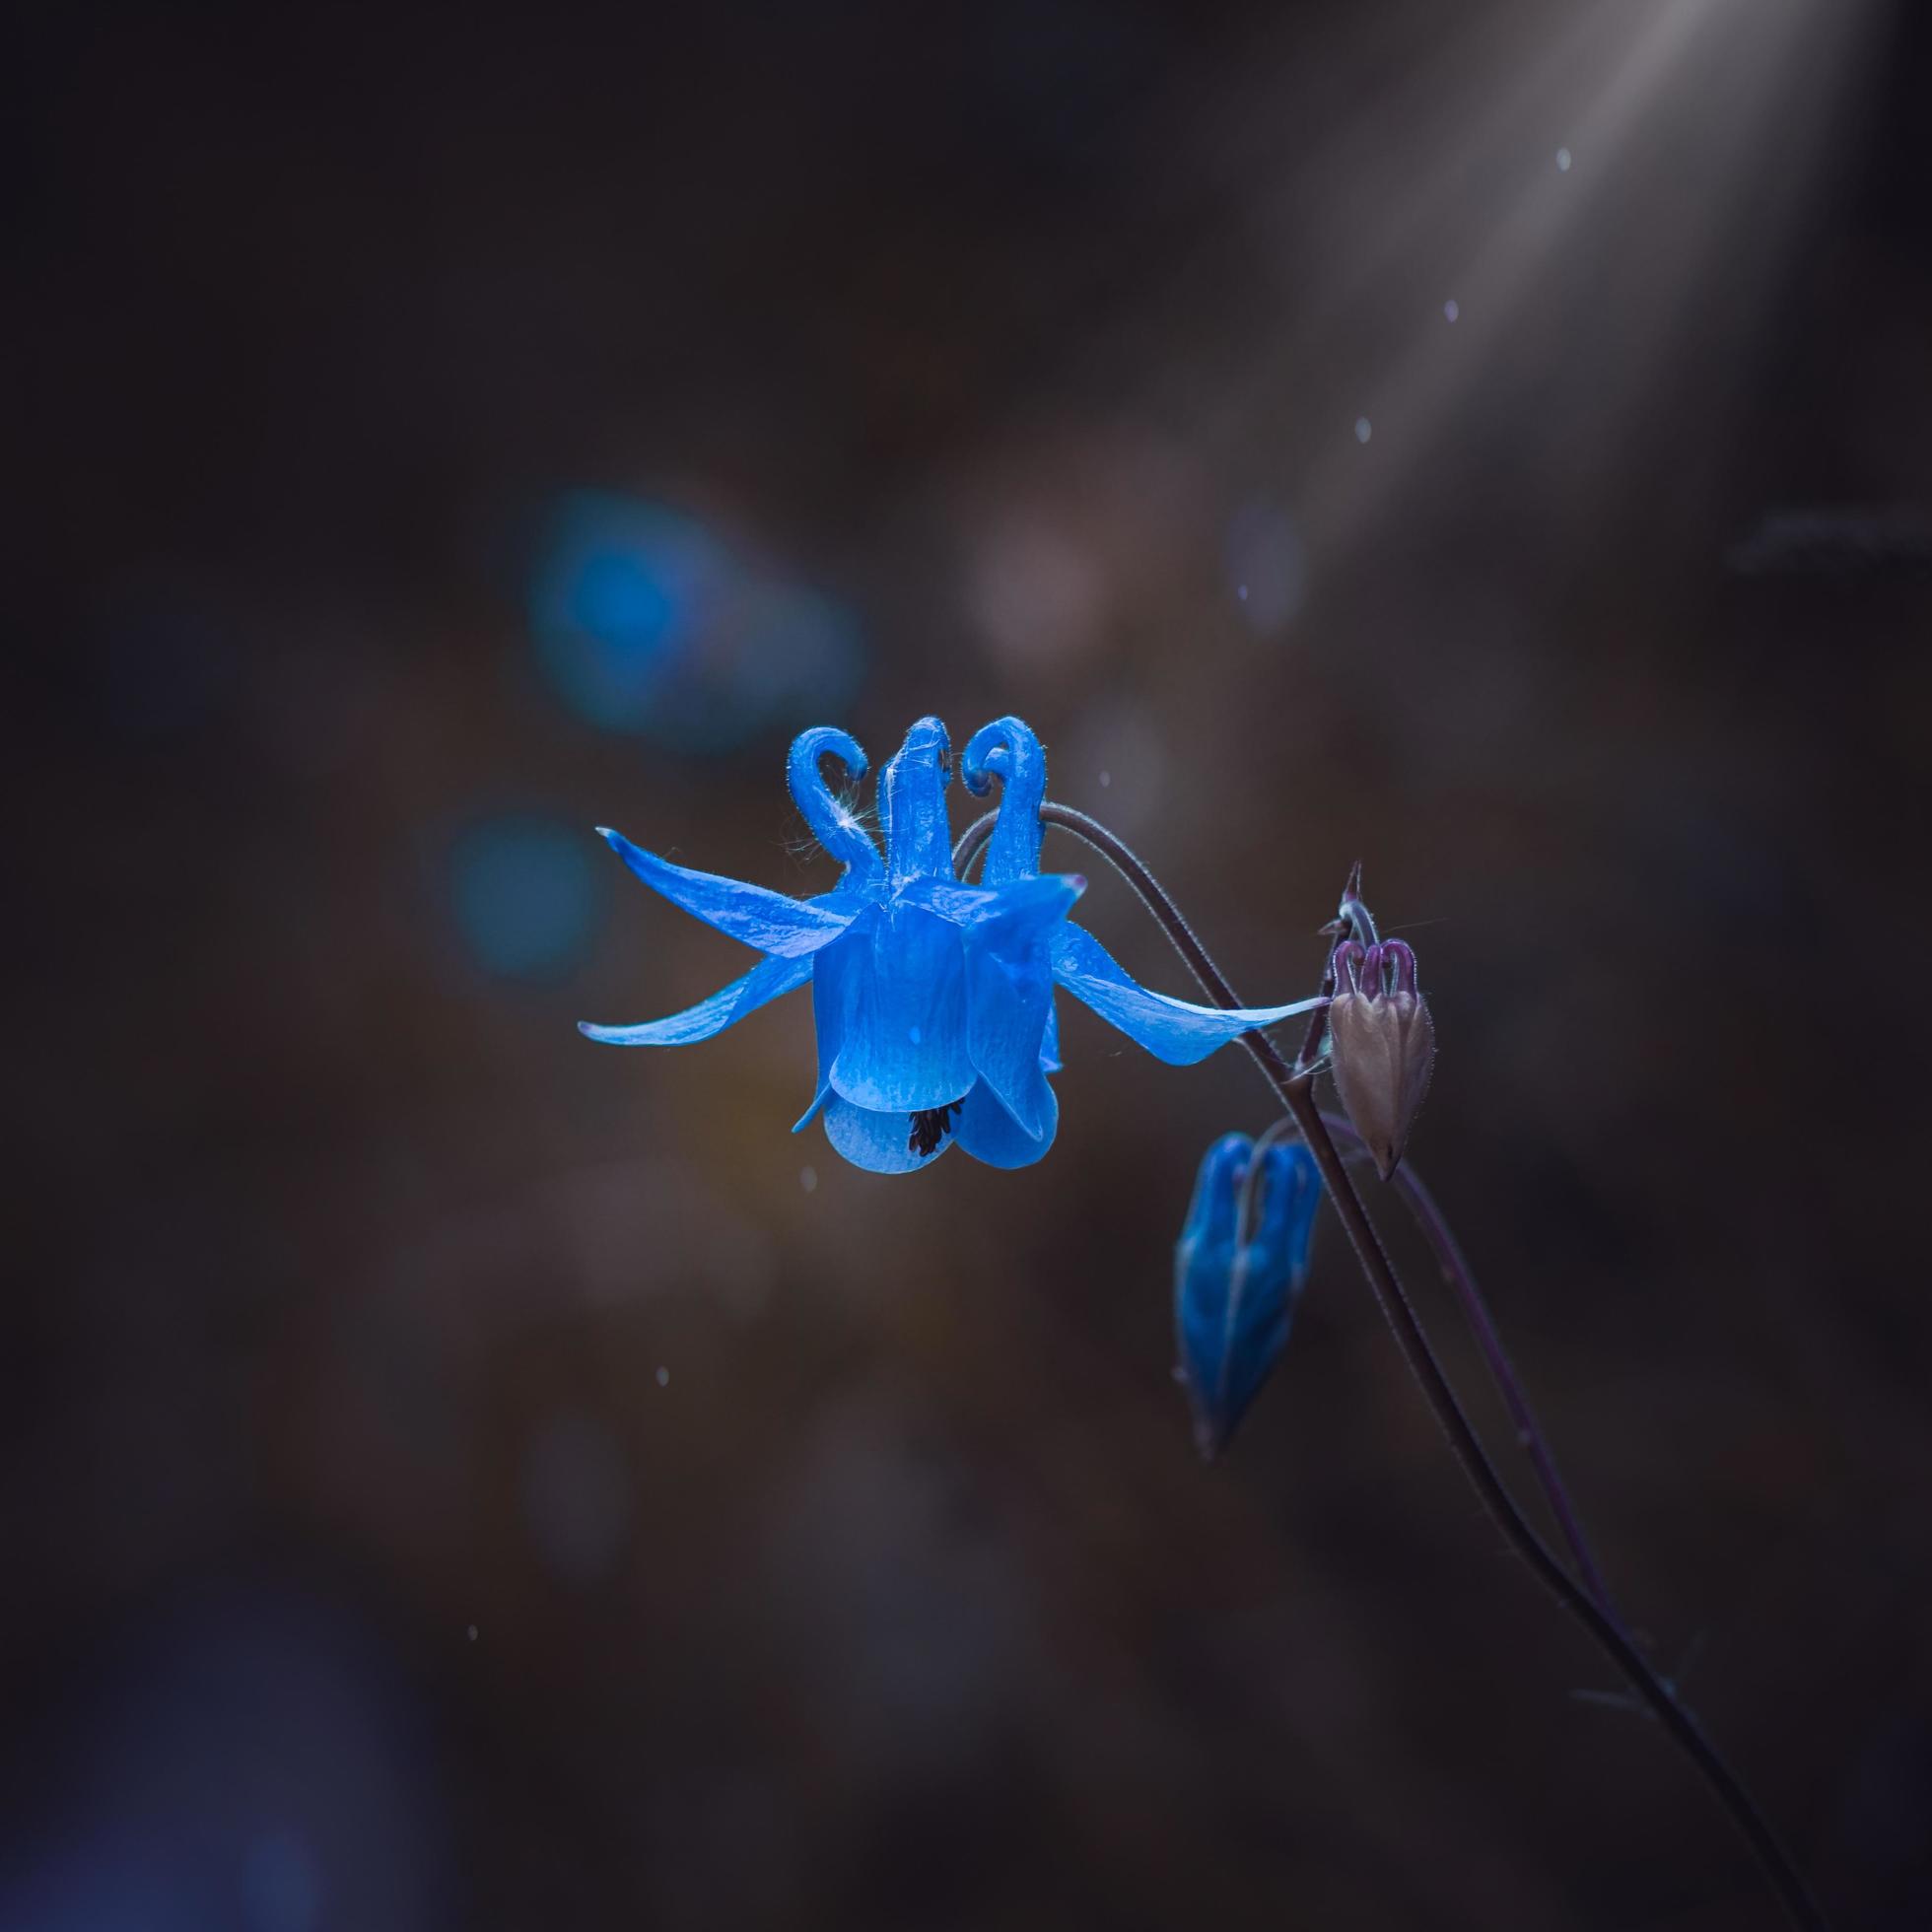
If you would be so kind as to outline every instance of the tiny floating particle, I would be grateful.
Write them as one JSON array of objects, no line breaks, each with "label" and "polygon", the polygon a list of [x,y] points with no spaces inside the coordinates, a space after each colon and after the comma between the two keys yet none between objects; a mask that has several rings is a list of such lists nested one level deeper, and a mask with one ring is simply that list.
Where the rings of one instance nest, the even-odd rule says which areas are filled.
[{"label": "tiny floating particle", "polygon": [[668,1385],[669,1377],[668,1367],[660,1366],[656,1370],[656,1379],[659,1387],[664,1387]]},{"label": "tiny floating particle", "polygon": [[1358,443],[1365,445],[1369,442],[1372,432],[1372,427],[1368,418],[1364,416],[1357,419],[1354,426],[1354,433]]},{"label": "tiny floating particle", "polygon": [[1555,163],[1559,172],[1567,172],[1571,169],[1572,158],[1571,153],[1565,146],[1556,150]]},{"label": "tiny floating particle", "polygon": [[1460,311],[1458,302],[1452,298],[1445,302],[1443,310],[1445,317],[1449,322],[1453,323],[1458,319]]},{"label": "tiny floating particle", "polygon": [[807,1163],[799,1171],[799,1183],[802,1191],[808,1194],[815,1192],[818,1183],[818,1178],[813,1167]]}]

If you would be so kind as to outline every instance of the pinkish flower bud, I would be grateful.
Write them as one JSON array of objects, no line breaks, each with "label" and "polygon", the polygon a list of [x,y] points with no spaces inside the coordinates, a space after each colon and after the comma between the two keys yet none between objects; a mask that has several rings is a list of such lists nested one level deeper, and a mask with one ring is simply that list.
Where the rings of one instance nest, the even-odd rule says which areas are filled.
[{"label": "pinkish flower bud", "polygon": [[1363,1139],[1385,1182],[1400,1163],[1412,1125],[1428,1085],[1434,1054],[1433,1026],[1418,989],[1414,951],[1400,939],[1363,946],[1350,941],[1337,947],[1334,957],[1336,991],[1327,1015],[1333,1077],[1348,1119]]}]

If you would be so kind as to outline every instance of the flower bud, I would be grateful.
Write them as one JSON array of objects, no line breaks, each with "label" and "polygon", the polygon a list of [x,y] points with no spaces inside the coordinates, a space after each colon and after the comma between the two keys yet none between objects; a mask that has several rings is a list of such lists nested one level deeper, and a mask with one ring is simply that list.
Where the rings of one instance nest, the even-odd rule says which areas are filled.
[{"label": "flower bud", "polygon": [[1212,1145],[1202,1162],[1189,1214],[1176,1250],[1175,1308],[1181,1378],[1188,1388],[1200,1452],[1209,1460],[1224,1446],[1285,1346],[1294,1304],[1306,1276],[1313,1224],[1321,1194],[1318,1169],[1307,1149],[1299,1143],[1263,1145],[1256,1174],[1255,1143],[1243,1135],[1227,1135]]},{"label": "flower bud", "polygon": [[1334,954],[1336,990],[1327,1017],[1333,1077],[1345,1110],[1387,1181],[1401,1160],[1413,1123],[1428,1085],[1434,1055],[1433,1025],[1418,990],[1414,951],[1402,940],[1388,940],[1366,946],[1345,941]]}]

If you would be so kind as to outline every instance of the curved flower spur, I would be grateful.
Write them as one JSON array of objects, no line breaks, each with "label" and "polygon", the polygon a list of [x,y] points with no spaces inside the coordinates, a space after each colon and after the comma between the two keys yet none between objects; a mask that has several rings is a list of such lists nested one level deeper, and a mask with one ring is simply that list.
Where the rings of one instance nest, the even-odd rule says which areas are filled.
[{"label": "curved flower spur", "polygon": [[923,1168],[953,1142],[995,1167],[1025,1167],[1047,1152],[1058,1126],[1058,1102],[1046,1074],[1060,1070],[1052,989],[1062,986],[1160,1060],[1190,1065],[1250,1028],[1272,1025],[1317,1002],[1232,1010],[1195,1005],[1139,987],[1092,936],[1066,918],[1085,879],[1038,873],[1046,760],[1036,735],[1017,719],[1002,719],[974,735],[964,762],[968,789],[983,794],[995,775],[1006,784],[982,886],[960,884],[954,873],[944,793],[952,774],[946,727],[931,716],[916,723],[877,780],[884,854],[852,810],[831,794],[820,761],[833,755],[855,781],[867,770],[863,750],[843,730],[816,726],[795,739],[787,761],[790,792],[817,839],[846,869],[835,889],[800,901],[753,884],[688,869],[647,853],[607,827],[598,830],[639,878],[697,918],[768,955],[752,972],[681,1013],[634,1026],[580,1025],[589,1039],[622,1046],[689,1044],[712,1036],[778,997],[811,982],[818,1052],[817,1089],[797,1128],[822,1115],[828,1139],[850,1162],[878,1173]]}]

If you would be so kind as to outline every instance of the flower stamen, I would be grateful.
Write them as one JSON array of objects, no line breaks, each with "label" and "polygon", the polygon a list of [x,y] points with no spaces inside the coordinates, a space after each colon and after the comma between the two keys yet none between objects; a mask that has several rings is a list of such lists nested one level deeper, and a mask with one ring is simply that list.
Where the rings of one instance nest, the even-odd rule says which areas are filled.
[{"label": "flower stamen", "polygon": [[918,1111],[909,1115],[908,1150],[923,1158],[933,1153],[952,1130],[952,1116],[960,1111],[964,1101],[956,1101],[937,1108]]}]

